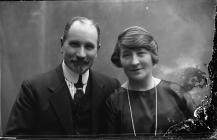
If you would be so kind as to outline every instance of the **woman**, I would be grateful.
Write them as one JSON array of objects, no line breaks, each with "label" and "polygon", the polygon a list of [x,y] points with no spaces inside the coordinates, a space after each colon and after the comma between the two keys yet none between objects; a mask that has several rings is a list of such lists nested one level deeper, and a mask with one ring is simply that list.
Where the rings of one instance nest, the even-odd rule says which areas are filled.
[{"label": "woman", "polygon": [[169,127],[176,123],[186,119],[192,115],[191,110],[188,106],[185,97],[186,94],[182,93],[180,86],[174,83],[156,78],[152,74],[153,69],[159,60],[158,53],[158,46],[152,35],[143,28],[137,26],[133,26],[124,30],[118,37],[118,40],[113,54],[110,60],[118,67],[122,67],[129,81],[126,82],[109,97],[106,102],[106,119],[107,129],[109,134],[132,134],[136,136],[140,134],[144,135],[163,135]]}]

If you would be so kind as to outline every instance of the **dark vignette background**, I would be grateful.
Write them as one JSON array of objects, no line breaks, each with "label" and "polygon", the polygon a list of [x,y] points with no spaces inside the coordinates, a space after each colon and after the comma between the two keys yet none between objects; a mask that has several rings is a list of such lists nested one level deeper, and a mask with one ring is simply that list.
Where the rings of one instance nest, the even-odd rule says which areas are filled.
[{"label": "dark vignette background", "polygon": [[1,102],[0,107],[1,115],[0,117],[1,135],[4,130],[10,110],[18,92],[22,81],[32,76],[49,70],[61,63],[60,44],[60,38],[63,32],[63,28],[67,20],[74,16],[84,16],[93,19],[98,22],[102,30],[102,47],[98,55],[94,68],[102,73],[116,77],[122,82],[126,79],[121,69],[115,67],[110,63],[110,58],[119,32],[125,28],[134,25],[143,26],[153,34],[158,43],[159,47],[160,62],[154,72],[157,77],[177,82],[185,87],[186,91],[190,92],[197,106],[205,96],[210,94],[207,66],[212,56],[212,50],[214,34],[214,24],[215,2],[214,0],[117,0],[112,0],[108,2],[105,0],[98,0],[94,1],[62,1],[50,2],[46,1],[36,2],[0,2],[0,77],[1,81],[0,85],[1,97],[0,95]]}]

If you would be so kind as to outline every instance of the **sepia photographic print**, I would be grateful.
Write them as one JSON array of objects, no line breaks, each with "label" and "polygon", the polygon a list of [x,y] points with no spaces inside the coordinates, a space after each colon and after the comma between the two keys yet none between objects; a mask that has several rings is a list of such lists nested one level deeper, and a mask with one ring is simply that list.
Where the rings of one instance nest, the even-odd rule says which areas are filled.
[{"label": "sepia photographic print", "polygon": [[[217,104],[216,83],[214,79],[216,75],[215,29],[216,0],[84,0],[76,1],[0,1],[0,113],[0,136],[11,138],[97,138],[115,138],[119,137],[132,138],[154,137],[165,138],[217,138]],[[153,84],[146,82],[153,91],[153,101],[140,97],[141,105],[137,102],[132,91],[141,91],[136,82],[141,81],[141,72],[127,69],[133,67],[129,60],[131,56],[139,62],[137,69],[144,67],[146,75],[150,74],[154,77]],[[71,90],[65,72],[65,67],[77,74],[77,77],[88,72],[85,88],[81,87],[85,94],[79,102],[78,114],[73,115],[75,96],[77,89],[75,84]],[[63,78],[61,82],[57,82],[56,75],[50,72],[59,69]],[[86,54],[82,59],[73,52],[83,48]],[[62,97],[61,92],[67,92],[67,101],[57,99]],[[184,112],[189,109],[190,115],[185,116]],[[61,83],[65,88],[61,87],[56,83]],[[143,108],[147,112],[141,115]],[[145,116],[142,120],[138,115]],[[73,116],[69,120],[69,114]],[[119,97],[122,93],[126,95]],[[162,111],[163,116],[158,112]],[[124,49],[128,49],[127,54]],[[59,93],[56,97],[57,89]],[[113,95],[114,92],[119,96]]]}]

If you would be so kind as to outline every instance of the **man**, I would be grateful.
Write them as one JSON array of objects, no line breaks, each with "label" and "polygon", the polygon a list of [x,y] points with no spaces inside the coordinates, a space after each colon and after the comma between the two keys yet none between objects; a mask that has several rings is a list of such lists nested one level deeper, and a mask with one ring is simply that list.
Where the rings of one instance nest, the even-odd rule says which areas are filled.
[{"label": "man", "polygon": [[23,82],[18,96],[12,109],[6,129],[5,136],[32,135],[90,135],[103,133],[103,117],[102,108],[106,97],[116,89],[120,85],[118,81],[96,72],[90,69],[97,55],[100,45],[100,30],[98,25],[91,20],[84,17],[76,17],[66,24],[63,37],[61,39],[61,52],[63,55],[63,62],[56,69]]}]

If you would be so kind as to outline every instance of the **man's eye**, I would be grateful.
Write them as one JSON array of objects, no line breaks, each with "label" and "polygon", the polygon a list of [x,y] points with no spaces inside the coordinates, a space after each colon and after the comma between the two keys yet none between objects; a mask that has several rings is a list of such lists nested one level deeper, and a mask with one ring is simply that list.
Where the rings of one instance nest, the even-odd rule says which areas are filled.
[{"label": "man's eye", "polygon": [[87,44],[86,43],[85,48],[89,50],[94,49],[94,45],[92,44]]},{"label": "man's eye", "polygon": [[69,42],[69,45],[73,47],[79,47],[79,43],[75,42]]}]

